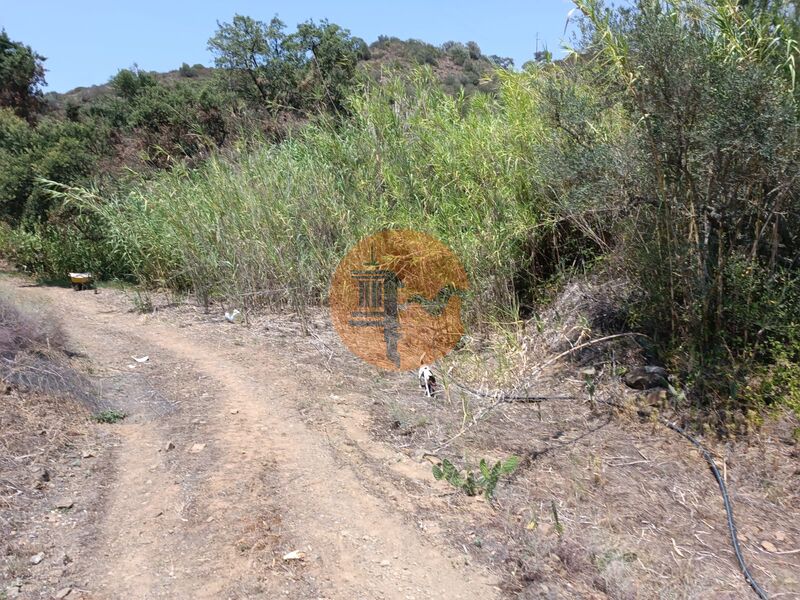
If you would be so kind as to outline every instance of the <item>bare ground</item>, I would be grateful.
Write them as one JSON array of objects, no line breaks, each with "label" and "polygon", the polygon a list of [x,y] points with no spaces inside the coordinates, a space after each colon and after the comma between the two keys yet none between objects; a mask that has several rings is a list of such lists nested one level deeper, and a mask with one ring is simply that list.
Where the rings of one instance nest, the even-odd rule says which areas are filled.
[{"label": "bare ground", "polygon": [[[436,400],[423,398],[409,374],[384,375],[363,366],[340,346],[323,312],[308,315],[309,336],[292,315],[268,315],[240,327],[188,304],[164,305],[148,315],[134,313],[128,300],[115,291],[75,293],[65,288],[22,287],[22,280],[10,278],[3,283],[23,302],[43,302],[59,315],[73,348],[86,356],[73,361],[94,382],[102,407],[125,411],[129,417],[116,425],[92,425],[77,407],[57,422],[76,435],[57,440],[39,457],[13,456],[30,474],[0,514],[3,550],[0,591],[26,598],[47,598],[70,589],[67,598],[542,598],[753,598],[737,568],[729,545],[719,492],[701,457],[682,439],[627,412],[591,411],[584,401],[504,405],[437,455],[473,467],[480,458],[524,457],[522,466],[499,486],[495,504],[467,496],[434,479],[422,452],[437,449],[488,402],[454,393]],[[754,436],[713,446],[730,485],[746,558],[772,598],[800,598],[800,467],[792,417],[777,414]],[[539,392],[580,395],[581,383],[569,369],[549,370]],[[34,412],[34,398],[14,391],[7,399]],[[629,402],[633,395],[611,385],[602,392]],[[50,463],[50,481],[41,482],[42,461]],[[303,560],[283,560],[292,550],[304,553]],[[29,558],[43,551],[42,563],[32,566]],[[131,359],[148,355],[146,364]]]}]

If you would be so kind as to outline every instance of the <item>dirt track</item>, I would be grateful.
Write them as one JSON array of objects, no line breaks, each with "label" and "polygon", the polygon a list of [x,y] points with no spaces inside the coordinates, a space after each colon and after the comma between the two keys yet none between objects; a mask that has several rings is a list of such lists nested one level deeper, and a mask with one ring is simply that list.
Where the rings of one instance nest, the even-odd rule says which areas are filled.
[{"label": "dirt track", "polygon": [[[523,403],[501,407],[444,454],[466,466],[482,457],[525,456],[527,463],[502,484],[493,506],[434,480],[421,451],[434,449],[460,427],[467,410],[479,410],[464,397],[424,398],[410,374],[385,375],[366,367],[341,346],[323,312],[309,314],[310,335],[302,336],[296,318],[269,313],[248,326],[227,323],[219,306],[207,314],[190,303],[172,305],[160,297],[153,313],[135,313],[131,299],[108,288],[99,294],[36,286],[11,276],[1,286],[23,306],[39,304],[62,321],[73,356],[69,363],[92,379],[101,407],[123,411],[129,416],[117,424],[91,425],[77,415],[59,434],[69,441],[56,452],[43,452],[42,434],[59,426],[36,418],[27,421],[29,443],[4,462],[19,465],[10,482],[26,491],[11,509],[0,504],[0,529],[11,522],[9,541],[0,537],[0,598],[49,598],[67,589],[67,600],[174,598],[404,599],[499,598],[549,599],[754,598],[735,563],[718,490],[701,455],[684,440],[631,414],[590,411],[584,402],[559,402],[537,407]],[[799,444],[791,437],[798,420],[788,415],[739,440],[706,439],[726,473],[746,558],[772,596],[800,599]],[[565,365],[536,391],[580,394],[582,383],[572,375],[576,365]],[[610,380],[603,393],[636,395]],[[47,483],[36,479],[44,466],[51,472]],[[303,560],[283,560],[293,550],[304,554]],[[39,552],[45,557],[39,565],[28,563]],[[556,505],[564,530],[552,519]],[[72,404],[54,399],[59,410]]]},{"label": "dirt track", "polygon": [[[97,451],[107,459],[106,480],[88,483],[103,488],[85,546],[77,549],[70,598],[368,598],[496,598],[494,577],[421,530],[420,524],[401,518],[398,503],[410,502],[391,482],[361,469],[364,455],[430,482],[430,468],[371,440],[357,411],[339,415],[338,422],[311,430],[303,416],[304,408],[322,398],[330,402],[342,389],[330,386],[331,376],[321,367],[294,365],[278,347],[268,350],[243,346],[220,324],[216,337],[128,311],[110,301],[113,293],[75,293],[68,289],[30,287],[14,291],[25,301],[43,301],[63,317],[63,325],[76,350],[86,354],[109,406],[126,411],[128,418],[115,425],[106,425],[117,445]],[[304,560],[284,560],[282,555],[297,550],[305,554]],[[147,363],[135,363],[133,356],[149,356]]]}]

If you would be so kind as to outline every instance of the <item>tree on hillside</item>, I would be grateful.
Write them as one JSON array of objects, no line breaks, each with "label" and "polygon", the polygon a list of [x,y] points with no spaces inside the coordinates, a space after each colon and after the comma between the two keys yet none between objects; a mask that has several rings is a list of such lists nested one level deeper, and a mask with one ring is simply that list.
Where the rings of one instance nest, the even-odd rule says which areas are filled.
[{"label": "tree on hillside", "polygon": [[304,60],[295,39],[285,33],[285,24],[276,16],[268,24],[237,13],[231,23],[218,24],[218,30],[208,43],[208,48],[215,56],[215,65],[223,70],[232,89],[248,100],[262,103],[273,108],[292,105],[299,81],[300,68]]},{"label": "tree on hillside", "polygon": [[466,46],[469,53],[469,57],[473,60],[477,60],[481,58],[482,54],[481,50],[478,44],[473,41],[469,41]]},{"label": "tree on hillside", "polygon": [[325,20],[318,25],[311,21],[303,22],[294,33],[287,33],[285,24],[276,16],[268,24],[242,15],[235,15],[232,22],[220,24],[216,34],[209,40],[208,47],[214,53],[216,66],[222,69],[231,88],[247,100],[276,110],[288,108],[305,109],[313,107],[339,109],[355,74],[355,67],[359,60],[367,57],[369,52],[367,45],[362,39],[351,36],[349,31]]},{"label": "tree on hillside", "polygon": [[497,55],[492,55],[487,58],[492,64],[499,68],[506,70],[511,70],[514,66],[514,62],[513,58],[508,57],[504,57]]},{"label": "tree on hillside", "polygon": [[31,47],[11,40],[5,30],[0,30],[0,107],[10,107],[19,116],[29,121],[33,120],[36,114],[42,108],[42,95],[41,86],[45,84],[45,70],[43,65],[44,57],[33,51]]},{"label": "tree on hillside", "polygon": [[297,42],[302,51],[307,52],[306,57],[309,61],[306,70],[310,79],[314,82],[311,99],[318,105],[337,110],[341,108],[344,98],[352,83],[358,61],[369,57],[369,49],[363,39],[351,36],[349,30],[324,20],[318,25],[310,20],[298,26],[296,36]]},{"label": "tree on hillside", "polygon": [[147,88],[157,86],[157,81],[153,75],[139,69],[136,64],[130,69],[122,69],[110,80],[110,84],[114,90],[118,95],[126,100],[131,100]]}]

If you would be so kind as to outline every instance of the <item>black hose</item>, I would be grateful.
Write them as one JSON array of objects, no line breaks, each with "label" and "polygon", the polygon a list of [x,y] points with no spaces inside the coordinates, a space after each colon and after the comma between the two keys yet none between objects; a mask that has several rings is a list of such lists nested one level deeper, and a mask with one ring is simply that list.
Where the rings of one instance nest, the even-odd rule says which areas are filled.
[{"label": "black hose", "polygon": [[726,485],[713,458],[706,448],[696,439],[679,426],[663,418],[659,418],[664,425],[684,437],[699,449],[703,457],[709,465],[720,489],[727,517],[727,522],[734,551],[741,571],[749,585],[762,600],[768,600],[767,594],[755,580],[749,570],[742,555],[737,535],[737,531],[734,519],[732,504],[729,497]]},{"label": "black hose", "polygon": [[[746,581],[761,600],[768,600],[768,595],[755,580],[750,572],[742,554],[738,539],[731,501],[723,478],[710,452],[695,438],[678,425],[664,418],[659,416],[659,420],[668,428],[685,438],[698,449],[709,466],[718,484],[722,497],[726,513],[727,523],[734,552],[740,569]],[[474,390],[458,382],[451,378],[451,383],[457,387],[479,397],[494,398],[500,401],[512,400],[519,401],[539,402],[553,400],[564,400],[577,399],[573,396],[511,396],[498,392],[493,395]],[[599,402],[620,409],[624,408],[616,402],[607,400],[596,400]]]},{"label": "black hose", "polygon": [[[726,513],[727,523],[733,548],[739,567],[747,582],[761,600],[768,600],[768,595],[755,580],[751,574],[743,557],[739,543],[734,519],[732,503],[729,496],[725,482],[711,454],[702,443],[676,424],[659,415],[659,420],[668,428],[685,438],[698,449],[709,466],[718,484],[722,497]],[[604,400],[597,401],[621,410],[621,405],[613,401]]]},{"label": "black hose", "polygon": [[450,377],[449,383],[477,397],[489,398],[506,401],[512,401],[531,402],[533,403],[552,400],[576,400],[577,396],[562,396],[528,395],[524,396],[510,395],[506,394],[502,391],[498,391],[492,394],[478,391],[466,386],[451,378]]}]

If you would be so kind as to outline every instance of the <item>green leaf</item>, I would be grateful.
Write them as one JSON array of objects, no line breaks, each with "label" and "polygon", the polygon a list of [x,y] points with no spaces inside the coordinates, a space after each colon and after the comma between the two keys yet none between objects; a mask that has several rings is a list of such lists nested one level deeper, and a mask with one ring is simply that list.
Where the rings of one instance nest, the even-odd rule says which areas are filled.
[{"label": "green leaf", "polygon": [[510,474],[518,467],[520,462],[520,458],[516,456],[510,456],[502,465],[501,474],[506,475]]},{"label": "green leaf", "polygon": [[488,479],[490,473],[485,459],[481,459],[479,466],[482,476],[486,479]]},{"label": "green leaf", "polygon": [[461,487],[468,496],[473,496],[477,495],[477,487],[475,479],[473,473],[469,472],[467,476],[466,480]]}]

